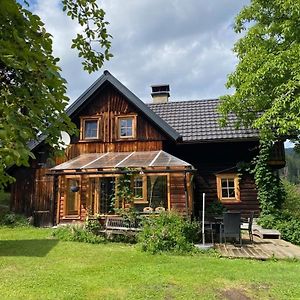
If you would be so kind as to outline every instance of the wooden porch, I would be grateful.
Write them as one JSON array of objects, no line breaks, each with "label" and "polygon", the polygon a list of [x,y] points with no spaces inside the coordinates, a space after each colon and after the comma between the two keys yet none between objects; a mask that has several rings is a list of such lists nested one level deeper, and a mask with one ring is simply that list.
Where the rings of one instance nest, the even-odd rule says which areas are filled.
[{"label": "wooden porch", "polygon": [[281,239],[261,239],[260,237],[254,236],[254,241],[252,245],[245,235],[243,241],[243,245],[241,246],[230,243],[224,244],[215,244],[214,247],[220,254],[222,257],[237,258],[248,258],[252,259],[265,260],[274,258],[279,259],[300,259],[300,247],[292,244],[288,242]]}]

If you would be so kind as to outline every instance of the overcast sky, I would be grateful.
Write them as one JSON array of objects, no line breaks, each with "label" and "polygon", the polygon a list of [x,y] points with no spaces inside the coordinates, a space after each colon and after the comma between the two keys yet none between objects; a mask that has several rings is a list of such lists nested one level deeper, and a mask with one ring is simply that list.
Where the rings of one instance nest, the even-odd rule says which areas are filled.
[{"label": "overcast sky", "polygon": [[234,70],[236,59],[232,51],[233,46],[238,37],[233,31],[234,18],[243,6],[247,4],[249,0],[125,0],[104,0],[98,3],[106,10],[106,20],[110,22],[109,32],[113,37],[111,50],[114,56],[110,61],[105,63],[101,70],[91,75],[83,71],[76,51],[70,49],[71,40],[79,29],[77,24],[65,16],[60,7],[61,0],[38,0],[32,7],[33,11],[41,17],[48,31],[53,35],[54,45],[54,54],[61,59],[60,63],[64,77],[68,83],[68,94],[73,102],[82,93],[107,69],[134,93],[146,102],[151,101],[150,92],[150,85],[162,83],[170,84],[171,94],[171,100],[186,100],[215,98],[228,92],[224,86],[228,73]]}]

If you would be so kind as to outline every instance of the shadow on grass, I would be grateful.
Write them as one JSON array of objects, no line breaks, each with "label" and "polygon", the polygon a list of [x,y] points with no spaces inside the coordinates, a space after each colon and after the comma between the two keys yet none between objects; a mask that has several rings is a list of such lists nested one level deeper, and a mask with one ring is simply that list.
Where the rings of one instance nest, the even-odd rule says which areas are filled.
[{"label": "shadow on grass", "polygon": [[0,240],[0,256],[20,256],[39,257],[43,257],[47,255],[51,249],[52,249],[57,245],[58,241],[58,240],[35,239],[31,239],[33,240]]}]

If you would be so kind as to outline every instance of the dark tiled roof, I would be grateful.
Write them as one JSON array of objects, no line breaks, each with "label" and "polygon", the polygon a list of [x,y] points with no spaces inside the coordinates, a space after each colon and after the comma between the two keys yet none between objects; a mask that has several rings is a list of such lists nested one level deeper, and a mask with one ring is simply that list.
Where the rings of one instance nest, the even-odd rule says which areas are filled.
[{"label": "dark tiled roof", "polygon": [[148,106],[181,135],[184,142],[197,142],[229,140],[256,139],[258,138],[258,133],[256,130],[243,128],[235,129],[234,125],[236,118],[234,115],[230,115],[227,126],[222,128],[219,124],[218,119],[220,116],[217,110],[217,107],[219,103],[219,99],[214,99],[210,100],[201,100],[187,101],[173,102],[154,104],[148,104]]}]

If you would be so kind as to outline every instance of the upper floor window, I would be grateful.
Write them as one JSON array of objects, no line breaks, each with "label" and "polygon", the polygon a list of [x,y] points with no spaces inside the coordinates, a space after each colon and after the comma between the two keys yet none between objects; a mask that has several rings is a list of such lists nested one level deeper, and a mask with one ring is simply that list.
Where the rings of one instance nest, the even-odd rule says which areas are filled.
[{"label": "upper floor window", "polygon": [[82,134],[81,138],[84,139],[99,139],[99,129],[100,125],[99,122],[99,118],[83,118],[81,124],[81,130]]},{"label": "upper floor window", "polygon": [[217,175],[217,187],[218,197],[221,202],[236,202],[240,201],[239,186],[239,180],[237,174],[220,174],[222,175]]},{"label": "upper floor window", "polygon": [[118,138],[122,139],[123,138],[135,138],[136,136],[136,116],[126,116],[122,117],[118,117]]}]

